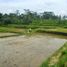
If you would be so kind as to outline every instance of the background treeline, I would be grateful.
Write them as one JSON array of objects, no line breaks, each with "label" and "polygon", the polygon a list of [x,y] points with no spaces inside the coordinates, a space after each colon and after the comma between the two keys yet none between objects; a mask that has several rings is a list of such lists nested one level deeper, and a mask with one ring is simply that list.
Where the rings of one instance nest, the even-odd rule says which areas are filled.
[{"label": "background treeline", "polygon": [[65,27],[67,27],[67,23],[66,16],[63,16],[63,17],[55,15],[53,12],[47,12],[39,13],[31,11],[28,9],[24,9],[25,12],[22,14],[21,15],[18,9],[15,13],[4,14],[0,13],[0,26],[9,26],[20,27],[18,28],[23,27],[29,27],[33,28],[42,27],[49,27],[47,26],[52,27],[58,26],[67,28]]}]

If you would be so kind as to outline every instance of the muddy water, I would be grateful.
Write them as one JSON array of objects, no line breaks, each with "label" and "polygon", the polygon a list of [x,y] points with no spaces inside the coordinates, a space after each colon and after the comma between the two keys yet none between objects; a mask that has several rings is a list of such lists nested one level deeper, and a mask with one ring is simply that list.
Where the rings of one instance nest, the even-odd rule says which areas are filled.
[{"label": "muddy water", "polygon": [[18,34],[12,33],[0,33],[0,37],[9,36],[16,35]]},{"label": "muddy water", "polygon": [[41,63],[45,60],[50,56],[57,50],[62,46],[63,46],[63,45],[66,41],[66,39],[67,37],[53,35],[43,34],[45,35],[41,34],[37,34],[39,35],[30,36],[32,37],[22,36],[11,37],[5,38],[0,38],[0,67],[39,67]]}]

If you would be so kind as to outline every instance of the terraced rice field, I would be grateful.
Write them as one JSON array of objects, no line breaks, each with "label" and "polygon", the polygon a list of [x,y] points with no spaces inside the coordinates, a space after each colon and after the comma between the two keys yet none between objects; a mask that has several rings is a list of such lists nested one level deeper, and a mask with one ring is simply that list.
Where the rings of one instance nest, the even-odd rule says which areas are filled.
[{"label": "terraced rice field", "polygon": [[50,56],[57,50],[62,46],[63,46],[63,45],[66,41],[66,39],[54,36],[43,34],[45,35],[37,34],[39,35],[31,36],[29,37],[24,35],[22,36],[9,37],[5,38],[0,38],[0,67],[39,67],[44,60],[45,60]]}]

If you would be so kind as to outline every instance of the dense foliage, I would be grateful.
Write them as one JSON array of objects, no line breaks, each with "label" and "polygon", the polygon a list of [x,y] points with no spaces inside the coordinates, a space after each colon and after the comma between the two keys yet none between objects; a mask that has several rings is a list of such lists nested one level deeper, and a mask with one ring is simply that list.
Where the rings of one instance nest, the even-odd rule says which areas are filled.
[{"label": "dense foliage", "polygon": [[[62,20],[61,16],[58,16],[56,15],[52,12],[47,12],[39,13],[31,11],[27,9],[27,11],[25,8],[24,12],[25,11],[23,14],[20,14],[18,9],[16,12],[17,13],[13,13],[5,14],[0,13],[0,26],[4,25],[2,26],[6,25],[5,26],[9,25],[13,25],[16,26],[20,27],[24,26],[25,28],[25,26],[36,27],[34,28],[39,27],[43,26],[41,27],[48,26],[56,26],[67,27],[67,20],[63,19],[66,17],[64,16]],[[18,25],[19,25],[20,26],[18,26]]]}]

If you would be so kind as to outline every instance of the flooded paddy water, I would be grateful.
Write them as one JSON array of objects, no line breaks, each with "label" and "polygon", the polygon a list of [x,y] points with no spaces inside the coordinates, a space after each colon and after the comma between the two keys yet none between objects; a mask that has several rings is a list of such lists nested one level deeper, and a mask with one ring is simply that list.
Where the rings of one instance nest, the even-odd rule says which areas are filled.
[{"label": "flooded paddy water", "polygon": [[62,46],[63,46],[67,39],[67,37],[65,36],[50,35],[52,34],[48,35],[50,34],[38,34],[34,35],[29,37],[29,36],[22,35],[24,36],[6,37],[8,38],[0,38],[0,67],[39,67],[41,63],[47,59],[49,57]]},{"label": "flooded paddy water", "polygon": [[9,37],[13,36],[17,36],[19,34],[11,33],[0,33],[0,38]]}]

